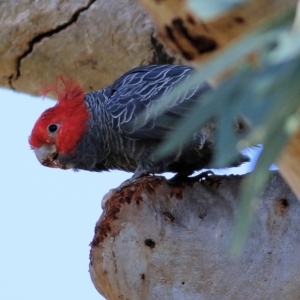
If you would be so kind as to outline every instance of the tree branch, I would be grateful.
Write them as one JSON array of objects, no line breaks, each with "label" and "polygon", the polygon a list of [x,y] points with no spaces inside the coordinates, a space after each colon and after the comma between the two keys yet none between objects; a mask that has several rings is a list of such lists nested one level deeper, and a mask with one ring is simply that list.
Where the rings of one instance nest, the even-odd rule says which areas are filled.
[{"label": "tree branch", "polygon": [[230,248],[234,214],[236,210],[238,189],[243,177],[231,176],[214,177],[196,184],[184,183],[179,186],[170,186],[163,177],[150,177],[140,179],[118,191],[111,191],[104,199],[104,211],[95,228],[95,236],[91,244],[90,265],[90,273],[95,286],[100,293],[108,299],[221,299],[298,299],[300,291],[300,259],[297,254],[300,250],[299,227],[300,204],[279,175],[275,174],[262,196],[259,204],[257,217],[251,231],[250,236],[240,257],[233,258],[229,252]]},{"label": "tree branch", "polygon": [[13,88],[15,90],[37,95],[45,85],[53,82],[58,74],[74,77],[81,82],[87,92],[105,87],[110,84],[118,77],[128,70],[141,65],[147,65],[153,63],[182,63],[182,59],[172,56],[155,36],[153,23],[139,3],[133,0],[120,1],[89,0],[72,2],[64,0],[29,2],[22,5],[14,0],[0,2],[0,38],[2,42],[0,46],[0,86]]}]

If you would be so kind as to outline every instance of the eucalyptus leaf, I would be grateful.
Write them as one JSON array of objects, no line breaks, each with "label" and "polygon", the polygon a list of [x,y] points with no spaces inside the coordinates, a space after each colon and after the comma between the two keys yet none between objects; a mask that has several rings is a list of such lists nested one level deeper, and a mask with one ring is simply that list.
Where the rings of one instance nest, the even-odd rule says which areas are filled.
[{"label": "eucalyptus leaf", "polygon": [[[177,129],[169,134],[169,138],[161,146],[155,154],[156,158],[161,158],[175,149],[182,146],[184,142],[191,138],[195,132],[213,122],[216,126],[216,155],[213,166],[223,167],[235,160],[244,148],[260,144],[264,147],[257,161],[255,170],[249,175],[243,183],[234,229],[233,237],[232,252],[236,254],[241,250],[250,231],[250,226],[254,219],[261,191],[270,177],[269,167],[277,160],[291,134],[296,127],[295,114],[299,107],[300,83],[300,61],[298,48],[299,36],[290,37],[288,42],[284,41],[283,36],[287,36],[295,12],[291,9],[282,12],[279,17],[267,19],[259,27],[201,66],[188,80],[179,85],[166,97],[153,108],[153,114],[162,113],[166,107],[178,97],[202,82],[217,75],[235,65],[247,55],[255,50],[261,54],[261,64],[258,68],[248,66],[244,64],[237,73],[221,84],[214,90],[207,92],[191,110],[182,121],[177,124]],[[238,132],[235,127],[237,119],[243,117],[249,129],[243,132]],[[297,47],[297,51],[290,51],[290,47]]]},{"label": "eucalyptus leaf", "polygon": [[[153,107],[151,112],[144,112],[150,120],[155,115],[161,114],[178,96],[178,94],[184,93],[188,90],[192,89],[200,83],[206,81],[210,78],[212,78],[236,64],[243,59],[246,55],[251,53],[255,50],[261,50],[268,45],[274,43],[278,36],[278,25],[280,29],[281,25],[291,21],[294,14],[292,10],[283,11],[283,14],[280,18],[266,22],[263,26],[233,44],[223,52],[217,55],[207,62],[200,66],[202,67],[195,70],[194,74],[186,81],[180,83],[161,101],[157,101],[156,105]],[[145,115],[141,114],[139,119],[145,119]],[[269,29],[273,26],[275,27],[271,30]],[[139,126],[139,122],[137,122],[137,127]]]},{"label": "eucalyptus leaf", "polygon": [[250,227],[253,221],[259,198],[261,192],[268,180],[270,176],[269,168],[273,162],[275,162],[285,146],[286,143],[293,132],[287,129],[287,124],[290,120],[290,116],[294,116],[294,112],[299,108],[300,102],[299,96],[300,94],[300,57],[285,64],[285,72],[278,74],[283,82],[283,84],[273,91],[273,99],[275,104],[268,113],[265,122],[261,125],[265,131],[262,141],[264,148],[260,155],[253,172],[247,177],[243,183],[240,198],[241,200],[239,204],[234,229],[234,235],[232,247],[232,253],[239,254],[243,246],[250,231]]}]

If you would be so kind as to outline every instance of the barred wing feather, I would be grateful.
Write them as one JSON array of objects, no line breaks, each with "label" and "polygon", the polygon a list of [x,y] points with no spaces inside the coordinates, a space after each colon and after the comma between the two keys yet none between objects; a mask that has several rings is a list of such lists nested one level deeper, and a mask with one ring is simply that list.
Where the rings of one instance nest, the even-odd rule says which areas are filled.
[{"label": "barred wing feather", "polygon": [[[106,104],[107,111],[111,118],[111,124],[113,129],[132,139],[149,139],[162,140],[170,130],[175,129],[178,120],[188,115],[192,110],[194,105],[202,94],[211,89],[208,83],[201,83],[191,90],[182,92],[175,97],[171,104],[169,104],[161,114],[154,114],[149,117],[154,106],[157,101],[163,101],[163,97],[167,95],[174,89],[177,84],[184,81],[188,81],[193,71],[193,67],[173,65],[150,65],[152,66],[139,67],[132,70],[123,75],[110,86],[111,94]],[[138,116],[143,116],[137,121]]]}]

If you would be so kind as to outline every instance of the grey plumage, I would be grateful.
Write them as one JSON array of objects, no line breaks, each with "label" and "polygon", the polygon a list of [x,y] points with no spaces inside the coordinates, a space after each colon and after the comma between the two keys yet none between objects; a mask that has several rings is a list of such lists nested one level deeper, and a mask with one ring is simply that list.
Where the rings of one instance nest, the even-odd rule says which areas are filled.
[{"label": "grey plumage", "polygon": [[[134,172],[133,179],[149,173],[176,172],[181,176],[187,176],[198,170],[209,167],[213,157],[214,147],[214,124],[210,123],[195,133],[193,139],[166,157],[157,161],[153,155],[158,146],[166,139],[168,133],[176,128],[176,124],[192,110],[196,102],[201,101],[201,96],[211,89],[208,83],[201,83],[193,89],[179,94],[165,110],[162,114],[155,114],[149,117],[156,101],[163,101],[163,97],[169,94],[172,89],[180,82],[188,81],[193,71],[192,67],[175,65],[154,65],[136,68],[124,74],[111,85],[104,89],[86,94],[85,101],[92,116],[88,123],[89,130],[85,134],[78,146],[76,158],[72,158],[68,156],[60,157],[60,161],[64,164],[72,164],[77,169],[83,169],[93,171],[101,171],[115,169]],[[142,113],[143,119],[138,118]]]}]

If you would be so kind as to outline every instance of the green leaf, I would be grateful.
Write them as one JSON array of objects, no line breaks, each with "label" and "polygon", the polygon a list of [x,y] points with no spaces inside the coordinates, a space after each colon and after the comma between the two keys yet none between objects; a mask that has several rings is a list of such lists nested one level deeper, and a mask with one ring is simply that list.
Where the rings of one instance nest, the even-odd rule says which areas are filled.
[{"label": "green leaf", "polygon": [[[181,93],[196,86],[197,84],[217,75],[234,65],[248,54],[256,50],[260,52],[262,57],[260,68],[253,68],[243,65],[236,74],[224,82],[216,89],[201,97],[189,116],[179,122],[175,131],[170,133],[168,139],[155,154],[157,158],[161,158],[181,145],[190,138],[198,130],[203,128],[213,121],[216,126],[215,146],[216,156],[213,166],[224,167],[234,160],[244,148],[263,143],[263,149],[257,162],[255,170],[243,181],[233,234],[232,253],[236,254],[240,252],[250,232],[251,225],[254,219],[261,193],[271,174],[269,170],[270,165],[275,162],[283,149],[289,137],[298,126],[299,120],[296,114],[300,104],[300,60],[299,56],[300,48],[300,35],[289,35],[289,25],[292,21],[294,10],[283,11],[281,16],[265,21],[262,26],[246,36],[196,70],[188,82],[179,85],[166,97],[155,106],[153,112],[155,114],[162,113],[167,106]],[[248,131],[238,134],[234,128],[236,118],[245,117],[249,127]]]},{"label": "green leaf", "polygon": [[[278,158],[290,136],[297,127],[295,126],[290,130],[288,124],[299,107],[300,103],[300,57],[285,64],[285,70],[277,75],[274,80],[273,89],[269,90],[275,104],[267,114],[265,119],[256,130],[264,131],[262,141],[264,148],[260,155],[253,172],[247,176],[242,185],[241,193],[234,228],[232,250],[232,254],[239,254],[250,232],[250,227],[253,221],[260,194],[268,180],[271,174],[269,170],[270,165]],[[281,84],[276,87],[274,85],[277,81],[278,77],[280,77]],[[249,140],[255,140],[252,135],[258,135],[254,132],[249,135]]]},{"label": "green leaf", "polygon": [[[247,54],[251,53],[255,50],[260,50],[271,43],[276,41],[278,35],[278,31],[281,26],[292,20],[294,13],[291,9],[283,12],[281,18],[275,18],[264,23],[260,28],[249,34],[245,37],[234,43],[227,49],[223,52],[217,55],[207,62],[203,64],[200,68],[196,70],[188,82],[183,82],[179,84],[165,97],[161,101],[157,101],[157,104],[152,108],[152,112],[147,117],[151,119],[152,116],[161,114],[169,104],[173,102],[177,95],[191,89],[200,83],[204,82],[213,77],[228,69],[243,59]],[[146,115],[142,114],[139,116],[141,121],[144,119]],[[137,121],[137,127],[141,124]],[[144,113],[148,115],[148,112]],[[270,30],[273,26],[274,28]]]}]

